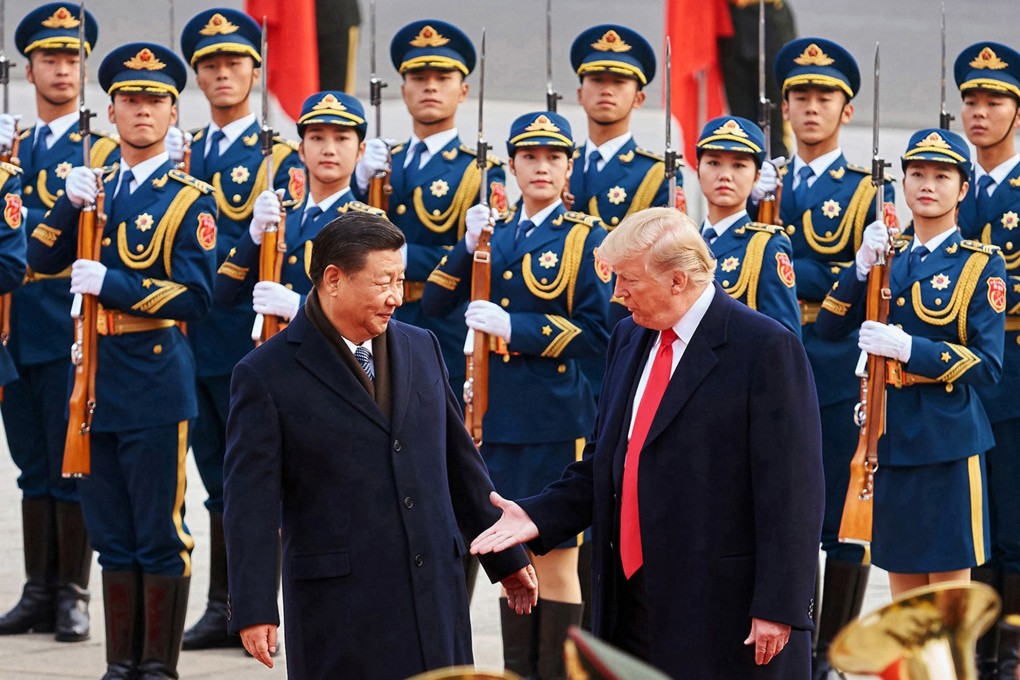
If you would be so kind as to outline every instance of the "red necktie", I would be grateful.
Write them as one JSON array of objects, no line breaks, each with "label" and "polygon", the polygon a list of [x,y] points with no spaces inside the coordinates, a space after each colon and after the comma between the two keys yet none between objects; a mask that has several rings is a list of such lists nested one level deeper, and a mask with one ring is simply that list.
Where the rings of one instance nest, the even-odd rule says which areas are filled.
[{"label": "red necktie", "polygon": [[638,407],[626,453],[621,502],[620,553],[624,574],[628,579],[642,566],[643,556],[641,540],[638,495],[638,467],[640,454],[648,434],[650,427],[670,379],[672,366],[673,352],[672,344],[679,337],[671,327],[660,333],[660,344],[651,368],[650,374]]}]

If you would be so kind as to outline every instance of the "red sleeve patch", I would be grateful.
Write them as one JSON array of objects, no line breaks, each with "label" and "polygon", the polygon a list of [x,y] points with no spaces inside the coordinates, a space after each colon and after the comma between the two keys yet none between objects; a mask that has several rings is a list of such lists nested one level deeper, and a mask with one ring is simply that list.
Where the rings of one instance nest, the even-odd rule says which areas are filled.
[{"label": "red sleeve patch", "polygon": [[18,194],[12,193],[7,193],[5,199],[4,218],[7,224],[13,229],[19,229],[22,223],[22,199]]},{"label": "red sleeve patch", "polygon": [[198,217],[197,239],[200,245],[204,250],[209,251],[213,250],[216,246],[217,227],[213,215],[207,212],[201,212]]}]

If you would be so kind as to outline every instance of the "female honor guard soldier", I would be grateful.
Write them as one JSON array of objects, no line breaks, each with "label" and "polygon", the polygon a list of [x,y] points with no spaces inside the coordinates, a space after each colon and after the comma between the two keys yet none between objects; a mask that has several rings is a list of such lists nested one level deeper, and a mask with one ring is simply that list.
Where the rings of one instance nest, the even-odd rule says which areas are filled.
[{"label": "female honor guard soldier", "polygon": [[362,105],[355,97],[339,91],[326,91],[313,94],[305,100],[296,126],[302,139],[299,151],[309,179],[307,199],[287,209],[285,232],[287,251],[280,282],[257,281],[260,246],[265,228],[280,221],[281,204],[276,193],[265,191],[257,198],[248,234],[241,237],[217,272],[215,299],[219,305],[235,305],[241,297],[253,297],[256,313],[277,315],[288,321],[293,319],[312,287],[309,271],[312,255],[312,241],[325,225],[352,209],[386,215],[353,199],[350,184],[357,163],[363,152],[367,126]]},{"label": "female honor guard soldier", "polygon": [[[192,132],[189,174],[216,187],[218,244],[216,260],[219,266],[227,259],[229,249],[247,233],[257,195],[266,188],[266,164],[259,142],[260,126],[250,104],[251,90],[260,78],[262,31],[257,23],[240,10],[212,7],[195,15],[185,26],[180,36],[182,55],[194,70],[196,83],[209,102],[210,125]],[[196,464],[209,497],[205,502],[210,521],[208,602],[202,617],[184,633],[184,650],[241,646],[238,637],[227,634],[227,565],[222,526],[223,510],[223,468],[230,379],[234,365],[252,349],[251,331],[255,318],[250,295],[229,305],[216,304],[205,318],[188,326],[188,336],[196,361],[196,390],[199,412],[191,442]],[[301,202],[305,194],[305,179],[294,143],[276,137],[272,149],[273,187],[285,189],[285,200]],[[179,161],[183,156],[185,137],[177,127],[170,128],[166,144],[172,160]]]},{"label": "female honor guard soldier", "polygon": [[988,512],[984,455],[994,444],[990,424],[974,388],[994,385],[1001,375],[1006,298],[1005,267],[998,248],[963,239],[956,227],[956,208],[968,190],[971,165],[967,144],[957,133],[935,129],[925,129],[913,134],[902,157],[904,194],[913,216],[914,239],[898,242],[890,273],[891,300],[887,325],[864,320],[868,273],[879,255],[887,250],[889,235],[881,220],[868,225],[854,267],[848,268],[823,303],[816,325],[821,338],[837,339],[860,332],[859,349],[886,358],[888,375],[885,435],[880,439],[874,486],[874,522],[871,549],[874,563],[888,571],[893,598],[909,589],[946,580],[969,580],[970,568],[983,564],[988,556]]},{"label": "female honor guard soldier", "polygon": [[[512,216],[497,224],[492,239],[492,300],[471,301],[464,315],[469,329],[489,334],[496,346],[489,363],[489,406],[483,421],[484,440],[480,448],[497,491],[515,497],[537,493],[578,457],[594,424],[595,404],[590,387],[575,361],[578,357],[597,356],[607,348],[606,313],[611,292],[609,270],[598,266],[594,252],[607,233],[598,219],[565,209],[560,198],[571,172],[573,143],[568,121],[553,112],[523,114],[513,123],[508,142],[509,166],[523,192],[522,203]],[[527,677],[562,678],[562,649],[568,626],[579,623],[582,609],[577,573],[577,542],[573,541],[545,556],[532,558],[542,586],[542,599],[531,617],[502,616],[505,667]],[[478,205],[469,211],[466,236],[441,262],[429,278],[422,304],[426,312],[440,317],[459,307],[469,296],[473,255],[481,230],[497,212]]]},{"label": "female honor guard soldier", "polygon": [[[1014,232],[1020,221],[1020,156],[1016,151],[1015,134],[1020,124],[1020,52],[999,43],[981,42],[964,49],[956,59],[954,74],[963,99],[961,119],[966,136],[975,149],[974,179],[960,206],[958,220],[963,236],[1002,248],[1007,270],[1007,307],[1002,379],[995,385],[977,389],[991,423],[996,445],[986,455],[991,535],[989,563],[974,570],[973,578],[996,587],[1002,597],[1005,614],[1020,611],[1020,504],[1016,503],[1015,490],[1020,487],[1020,399],[1015,398],[1020,385],[1020,244]],[[1013,628],[995,626],[978,642],[980,672],[1012,679],[1016,677],[1020,639]],[[996,646],[996,632],[1000,639]]]},{"label": "female honor guard soldier", "polygon": [[111,51],[100,66],[98,80],[111,99],[108,115],[121,137],[122,163],[103,179],[109,190],[105,208],[108,217],[99,261],[75,258],[80,209],[95,199],[98,189],[93,168],[77,167],[69,172],[66,193],[31,235],[28,259],[33,270],[51,274],[71,266],[71,292],[97,296],[99,304],[95,417],[91,429],[91,474],[79,484],[88,531],[102,568],[106,620],[107,678],[176,678],[188,593],[193,541],[184,522],[185,459],[189,441],[189,422],[197,416],[194,358],[176,321],[196,321],[211,309],[216,243],[216,207],[211,187],[175,169],[162,144],[168,129],[176,120],[176,100],[186,81],[186,66],[171,50],[154,43],[132,43]]},{"label": "female honor guard soldier", "polygon": [[732,116],[713,119],[706,124],[697,143],[698,176],[702,192],[708,203],[708,214],[702,229],[702,234],[718,262],[715,277],[729,295],[783,324],[800,337],[800,311],[796,296],[791,244],[781,227],[752,222],[745,207],[764,160],[764,133],[757,125],[746,119]]},{"label": "female honor guard soldier", "polygon": [[[10,336],[7,345],[19,378],[5,387],[3,412],[10,453],[20,471],[18,483],[22,491],[22,526],[27,579],[20,602],[0,619],[0,634],[54,631],[57,641],[79,641],[89,638],[88,590],[92,558],[76,482],[61,475],[67,421],[66,404],[68,347],[73,335],[73,323],[68,313],[73,299],[68,289],[69,269],[51,276],[29,271],[22,286],[14,292],[10,301]],[[19,132],[15,115],[0,114],[0,148],[13,149],[16,133],[21,170],[23,231],[30,235],[64,191],[70,168],[82,162],[82,139],[78,132],[79,61],[79,5],[49,2],[26,15],[16,28],[15,43],[26,59],[26,79],[34,86],[37,123]],[[91,165],[99,168],[119,158],[116,140],[92,130]],[[92,14],[85,11],[85,54],[96,45],[98,27]],[[4,213],[14,206],[7,200]]]}]

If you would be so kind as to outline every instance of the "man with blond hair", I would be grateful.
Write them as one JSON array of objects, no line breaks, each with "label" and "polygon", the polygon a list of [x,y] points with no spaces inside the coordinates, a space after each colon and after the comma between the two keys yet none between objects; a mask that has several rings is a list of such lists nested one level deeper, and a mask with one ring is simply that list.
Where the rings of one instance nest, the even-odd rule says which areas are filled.
[{"label": "man with blond hair", "polygon": [[492,503],[504,511],[501,519],[472,543],[472,553],[485,554],[523,543],[540,555],[591,524],[593,532],[593,632],[676,678],[808,678],[810,674],[812,599],[823,505],[819,415],[812,376],[802,344],[778,323],[731,299],[713,280],[715,261],[692,221],[672,208],[652,208],[627,217],[604,241],[597,255],[616,275],[616,292],[633,315],[618,324],[610,340],[607,369],[595,435],[582,458],[539,495],[514,503],[493,494]]}]

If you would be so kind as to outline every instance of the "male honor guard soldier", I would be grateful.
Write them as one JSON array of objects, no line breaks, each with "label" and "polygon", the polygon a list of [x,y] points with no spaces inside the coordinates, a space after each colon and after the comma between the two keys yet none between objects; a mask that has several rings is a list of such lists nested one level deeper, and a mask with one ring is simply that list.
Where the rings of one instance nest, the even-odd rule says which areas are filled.
[{"label": "male honor guard soldier", "polygon": [[754,309],[775,319],[799,336],[801,331],[799,306],[796,296],[791,244],[781,227],[751,222],[746,210],[746,203],[765,158],[765,136],[760,127],[745,118],[732,116],[713,119],[706,124],[697,143],[698,175],[703,194],[708,202],[708,214],[701,232],[718,262],[715,277],[727,293]]},{"label": "male honor guard soldier", "polygon": [[257,198],[249,231],[241,237],[217,272],[215,298],[217,303],[225,306],[237,304],[238,298],[253,297],[255,312],[279,316],[288,321],[294,318],[313,286],[309,273],[312,256],[312,242],[325,225],[350,210],[369,212],[385,217],[385,213],[353,199],[350,184],[356,166],[363,153],[367,126],[362,105],[354,96],[338,91],[324,91],[313,94],[305,100],[296,126],[302,139],[299,152],[308,176],[308,190],[304,201],[287,210],[285,231],[287,251],[279,282],[257,281],[259,256],[263,233],[268,226],[280,222],[281,207],[278,195],[266,190]]},{"label": "male honor guard soldier", "polygon": [[[779,213],[793,247],[793,261],[802,315],[802,339],[812,365],[821,413],[826,494],[825,513],[821,539],[826,555],[823,602],[817,627],[816,678],[828,671],[827,650],[834,635],[860,612],[869,573],[862,546],[839,543],[837,538],[849,475],[849,463],[859,434],[851,415],[860,393],[854,371],[860,353],[854,338],[829,343],[818,338],[813,325],[821,302],[846,267],[852,264],[866,225],[874,221],[875,189],[870,180],[870,169],[848,163],[839,146],[840,127],[850,121],[854,111],[851,101],[861,85],[858,66],[852,55],[838,44],[821,38],[802,38],[786,44],[775,57],[775,73],[783,94],[782,110],[796,137],[797,155],[782,171],[787,177]],[[886,211],[893,211],[894,189],[888,182],[883,189]]]},{"label": "male honor guard soldier", "polygon": [[176,100],[186,81],[186,66],[172,51],[155,43],[132,43],[113,50],[102,62],[98,76],[101,87],[112,96],[108,115],[121,137],[122,162],[102,178],[110,193],[104,209],[108,216],[99,261],[76,258],[79,211],[96,198],[98,188],[93,168],[75,167],[68,175],[66,191],[29,239],[29,263],[35,271],[53,274],[71,266],[71,291],[98,296],[96,404],[91,430],[91,475],[78,483],[89,533],[103,571],[108,678],[175,678],[186,609],[193,541],[184,522],[185,458],[188,446],[189,423],[197,414],[193,354],[176,322],[194,322],[211,309],[216,243],[216,207],[211,187],[175,169],[162,144],[168,129],[176,120]]},{"label": "male honor guard soldier", "polygon": [[[73,337],[73,325],[69,314],[72,298],[68,288],[69,269],[48,276],[29,270],[22,287],[15,291],[10,303],[11,326],[8,346],[20,379],[5,388],[3,411],[10,452],[21,473],[18,482],[23,494],[22,511],[27,580],[20,602],[0,619],[0,634],[55,631],[57,641],[77,641],[89,638],[88,589],[92,557],[75,480],[61,478],[66,428],[66,405],[68,347]],[[26,235],[31,233],[64,192],[65,179],[73,166],[82,162],[82,140],[77,130],[79,83],[79,13],[77,4],[47,3],[25,16],[14,33],[17,47],[26,58],[26,78],[35,88],[38,123],[18,132],[16,116],[0,113],[0,147],[12,150],[16,135],[19,146],[23,208],[15,209],[14,198],[5,198],[5,217],[9,220],[19,211]],[[93,131],[91,157],[93,167],[101,167],[117,158],[117,140]],[[93,15],[85,12],[85,54],[95,46],[98,29]]]},{"label": "male honor guard soldier", "polygon": [[[428,19],[412,22],[398,31],[389,46],[392,63],[404,79],[400,89],[413,123],[411,139],[392,148],[390,181],[393,191],[389,199],[389,216],[407,238],[406,277],[403,304],[396,312],[396,319],[433,331],[439,339],[453,386],[463,385],[465,374],[463,347],[466,330],[463,305],[438,318],[424,315],[420,303],[426,280],[441,258],[464,237],[466,211],[478,201],[480,177],[474,150],[462,143],[454,126],[457,107],[467,97],[468,85],[463,81],[475,67],[476,52],[469,38],[458,28],[444,21]],[[358,196],[363,198],[370,176],[387,166],[383,141],[370,139],[356,175]],[[488,160],[489,203],[502,214],[507,212],[504,165],[492,155]]]},{"label": "male honor guard soldier", "polygon": [[[217,265],[226,261],[231,246],[247,233],[257,195],[266,188],[266,166],[259,147],[259,125],[250,107],[250,91],[259,78],[261,33],[259,26],[245,14],[235,9],[215,8],[200,12],[187,23],[181,34],[182,54],[196,72],[196,83],[210,103],[211,124],[193,133],[189,174],[214,186],[219,209]],[[240,645],[238,637],[227,635],[227,568],[222,526],[223,502],[223,465],[230,376],[235,363],[252,349],[251,331],[255,318],[250,296],[229,305],[216,304],[206,319],[188,325],[188,337],[195,355],[199,412],[194,431],[193,452],[208,498],[205,503],[210,515],[210,576],[207,608],[198,622],[186,632],[183,648],[187,650]],[[273,147],[274,187],[286,189],[284,201],[302,201],[305,191],[305,177],[293,144],[277,138]],[[184,146],[178,128],[172,128],[166,144],[173,158],[178,161]]]},{"label": "male honor guard soldier", "polygon": [[[959,209],[958,221],[963,237],[1000,247],[1006,263],[1007,279],[1006,334],[1002,376],[996,386],[977,389],[990,421],[996,444],[986,455],[992,541],[990,562],[973,570],[973,579],[989,583],[1002,594],[1004,613],[1020,611],[1020,506],[1016,503],[1015,492],[1020,485],[1020,462],[1016,455],[1020,442],[1020,401],[1015,397],[1020,384],[1020,240],[1014,234],[1020,223],[1020,159],[1015,146],[1015,133],[1020,123],[1020,53],[1006,45],[985,41],[966,48],[957,58],[953,72],[963,99],[961,119],[966,136],[976,150],[974,180]],[[1016,678],[1019,638],[1014,630],[1002,628],[997,650],[994,627],[977,645],[982,678]]]}]

